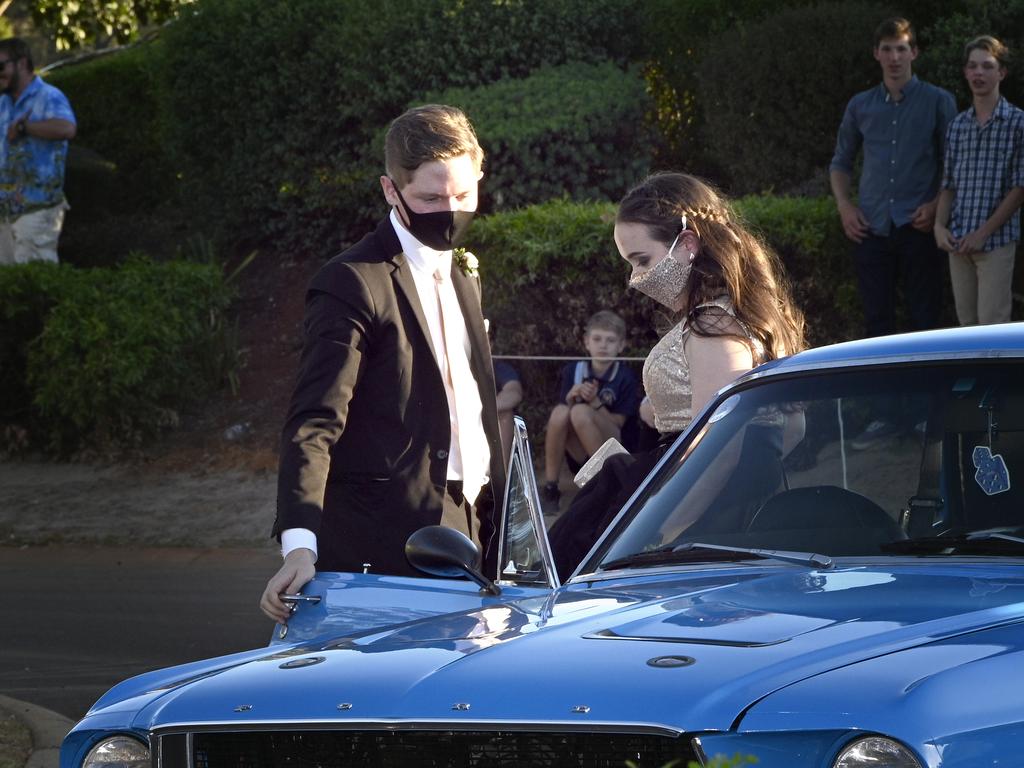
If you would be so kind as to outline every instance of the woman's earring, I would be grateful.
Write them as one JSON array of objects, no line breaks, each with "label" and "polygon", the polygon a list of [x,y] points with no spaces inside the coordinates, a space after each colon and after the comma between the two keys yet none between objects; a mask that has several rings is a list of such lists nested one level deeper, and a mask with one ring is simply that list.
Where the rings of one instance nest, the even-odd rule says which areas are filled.
[{"label": "woman's earring", "polygon": [[695,254],[694,252],[690,252],[688,257],[690,262],[693,262],[695,258]]}]

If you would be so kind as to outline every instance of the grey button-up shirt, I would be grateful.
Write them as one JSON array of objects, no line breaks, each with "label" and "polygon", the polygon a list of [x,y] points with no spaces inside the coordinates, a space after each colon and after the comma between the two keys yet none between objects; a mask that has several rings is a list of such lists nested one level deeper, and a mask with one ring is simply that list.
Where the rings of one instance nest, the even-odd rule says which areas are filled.
[{"label": "grey button-up shirt", "polygon": [[915,209],[936,197],[941,176],[944,138],[947,126],[956,113],[955,99],[948,91],[918,80],[915,75],[905,86],[900,101],[892,99],[884,83],[855,95],[848,103],[838,133],[836,149],[829,169],[852,175],[857,154],[863,148],[863,163],[858,192],[859,206],[868,220],[872,234],[888,235],[893,226],[899,227],[911,222]]}]

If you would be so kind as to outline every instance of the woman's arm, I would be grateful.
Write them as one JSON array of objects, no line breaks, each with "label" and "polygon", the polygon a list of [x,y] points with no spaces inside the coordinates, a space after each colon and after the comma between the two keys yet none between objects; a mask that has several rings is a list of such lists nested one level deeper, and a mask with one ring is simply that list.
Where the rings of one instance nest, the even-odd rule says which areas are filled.
[{"label": "woman's arm", "polygon": [[692,392],[692,412],[694,416],[702,409],[718,390],[730,383],[753,367],[753,356],[748,344],[734,336],[701,336],[690,332],[684,344],[684,351],[689,364]]}]

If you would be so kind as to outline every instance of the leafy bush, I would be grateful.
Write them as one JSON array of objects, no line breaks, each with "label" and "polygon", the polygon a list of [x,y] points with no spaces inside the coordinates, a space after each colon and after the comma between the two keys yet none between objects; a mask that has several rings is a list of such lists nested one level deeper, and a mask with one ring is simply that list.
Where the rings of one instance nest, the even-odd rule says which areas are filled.
[{"label": "leafy bush", "polygon": [[805,313],[807,321],[807,340],[810,347],[861,337],[863,331],[860,299],[851,258],[851,245],[843,233],[833,200],[829,198],[779,197],[766,195],[745,197],[736,201],[736,210],[753,230],[757,231],[780,256],[791,284],[795,301]]},{"label": "leafy bush", "polygon": [[[842,113],[831,113],[856,91],[843,92],[845,78],[830,79],[836,53],[843,57],[851,46],[857,49],[856,69],[866,71],[877,83],[880,73],[871,56],[872,35],[879,22],[892,13],[882,0],[877,15],[869,9],[861,19],[852,16],[850,28],[821,27],[805,24],[783,28],[775,41],[765,36],[781,25],[765,21],[778,14],[819,16],[815,0],[665,0],[646,0],[639,6],[645,77],[655,103],[654,116],[666,150],[656,158],[657,167],[683,168],[715,178],[721,183],[736,182],[731,191],[792,187],[789,177],[750,186],[744,177],[748,154],[741,156],[742,168],[733,169],[732,155],[715,147],[716,128],[709,129],[705,121],[726,122],[737,115],[746,120],[750,110],[743,111],[746,93],[762,94],[772,111],[785,115],[819,109],[833,134]],[[1019,6],[1019,0],[998,0],[983,4],[968,0],[904,0],[897,4],[900,13],[915,22],[922,54],[914,70],[947,88],[959,78],[960,48],[975,27],[957,18],[989,14],[994,28],[1008,35],[1017,28],[1003,11]],[[957,70],[954,77],[934,74],[931,26],[948,28],[958,42],[951,59],[945,52],[939,55]],[[728,117],[717,115],[716,98],[707,99],[709,90],[712,97],[724,92],[727,106],[739,105],[740,112],[730,112]],[[752,152],[781,137],[772,121],[770,131],[760,131]],[[787,57],[796,61],[781,71],[775,68],[775,51],[781,47]],[[707,83],[704,68],[712,68],[724,78]],[[790,97],[795,88],[811,97],[802,103]],[[744,46],[737,48],[736,38],[742,38]],[[737,98],[729,93],[738,86]]]},{"label": "leafy bush", "polygon": [[168,249],[169,234],[178,219],[167,207],[176,197],[176,178],[162,138],[163,120],[159,110],[158,76],[160,40],[62,67],[49,72],[45,78],[66,94],[76,114],[79,132],[70,145],[64,191],[72,207],[67,215],[60,245],[61,260],[80,266],[108,266],[118,262],[134,249],[154,253]]},{"label": "leafy bush", "polygon": [[698,94],[698,67],[705,58],[719,57],[718,38],[724,32],[759,20],[783,7],[794,7],[811,4],[814,0],[690,0],[683,4],[677,0],[645,0],[639,6],[641,30],[639,38],[644,41],[644,76],[654,103],[653,121],[663,140],[656,162],[660,168],[685,168],[691,172],[718,177],[721,171],[704,142],[705,108]]},{"label": "leafy bush", "polygon": [[850,2],[784,10],[759,22],[738,27],[722,35],[699,66],[698,93],[706,121],[705,139],[714,158],[726,170],[733,194],[790,189],[815,176],[823,179],[834,149],[836,132],[849,97],[880,81],[879,64],[872,58],[873,32],[879,22],[894,12],[876,3]]},{"label": "leafy bush", "polygon": [[523,79],[508,79],[471,89],[452,89],[425,96],[422,103],[448,103],[464,109],[476,128],[486,155],[482,208],[496,210],[513,208],[564,196],[579,200],[619,199],[634,182],[648,173],[656,138],[643,119],[651,107],[641,77],[609,63],[595,64],[575,62],[559,66],[542,68]]},{"label": "leafy bush", "polygon": [[26,372],[30,343],[42,333],[45,321],[52,309],[67,293],[76,276],[70,268],[58,268],[48,263],[35,262],[23,265],[0,268],[0,394],[0,425],[30,422],[31,394],[26,378]]},{"label": "leafy bush", "polygon": [[1019,0],[993,0],[986,3],[974,3],[941,18],[921,33],[920,70],[932,77],[934,82],[952,91],[956,96],[961,109],[968,107],[972,99],[963,74],[963,47],[971,38],[984,34],[992,34],[1009,46],[1015,57],[1011,64],[1007,78],[1000,84],[1000,92],[1018,106],[1024,96],[1024,72],[1019,63],[1024,52],[1024,3]]},{"label": "leafy bush", "polygon": [[[618,254],[612,238],[615,207],[608,203],[581,203],[562,199],[507,212],[477,218],[470,230],[469,248],[480,256],[484,312],[495,330],[494,354],[584,356],[583,327],[589,316],[600,309],[611,309],[623,316],[629,329],[625,355],[643,356],[657,339],[648,320],[649,300],[635,292],[627,292],[628,267]],[[558,374],[563,361],[511,361],[521,375],[525,393],[523,411],[530,425],[543,425],[558,388]]]},{"label": "leafy bush", "polygon": [[[577,203],[562,199],[513,211],[481,217],[474,222],[468,245],[481,259],[484,312],[495,328],[495,355],[584,355],[581,339],[585,320],[599,309],[610,308],[624,317],[629,331],[625,356],[644,357],[669,321],[660,305],[626,286],[630,269],[617,253],[612,236],[616,206],[609,203]],[[737,213],[779,253],[794,289],[795,299],[807,315],[809,344],[818,345],[859,337],[862,331],[859,297],[849,258],[849,248],[830,198],[752,196],[736,201]],[[526,396],[524,410],[530,424],[544,424],[557,387],[558,361],[512,361],[522,376]]]},{"label": "leafy bush", "polygon": [[473,87],[505,78],[522,78],[538,67],[574,60],[626,62],[632,50],[633,8],[617,0],[522,0],[508,4],[487,0],[428,0],[367,3],[355,0],[199,0],[197,10],[166,30],[165,93],[170,121],[168,138],[196,214],[236,235],[284,237],[290,247],[325,256],[346,239],[360,233],[384,209],[376,179],[382,171],[382,148],[374,141],[383,127],[422,94],[452,87]]},{"label": "leafy bush", "polygon": [[[135,210],[166,200],[173,185],[174,174],[161,139],[162,125],[159,109],[158,86],[159,40],[56,69],[46,75],[46,80],[65,93],[75,112],[79,130],[71,146],[89,157],[97,156],[111,165],[116,180],[103,203],[112,203]],[[71,201],[76,206],[91,203],[83,193]]]},{"label": "leafy bush", "polygon": [[0,294],[5,308],[0,336],[8,343],[3,363],[23,361],[21,391],[31,394],[30,412],[4,413],[5,421],[27,427],[36,442],[62,452],[86,442],[102,445],[135,441],[161,427],[176,423],[178,408],[223,383],[235,364],[232,335],[224,316],[232,294],[217,266],[177,261],[158,264],[137,256],[116,269],[78,269],[54,265],[11,266],[0,270]]}]

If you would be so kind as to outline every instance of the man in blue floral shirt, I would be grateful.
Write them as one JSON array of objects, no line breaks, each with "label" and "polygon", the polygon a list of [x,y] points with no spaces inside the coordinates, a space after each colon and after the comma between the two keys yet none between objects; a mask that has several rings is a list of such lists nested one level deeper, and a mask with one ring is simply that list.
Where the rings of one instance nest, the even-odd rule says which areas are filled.
[{"label": "man in blue floral shirt", "polygon": [[35,75],[30,49],[25,42],[17,38],[0,39],[0,186],[0,264],[24,263],[35,260],[57,262],[57,244],[67,207],[63,187],[68,141],[76,134],[76,121],[69,103],[64,94]]}]

